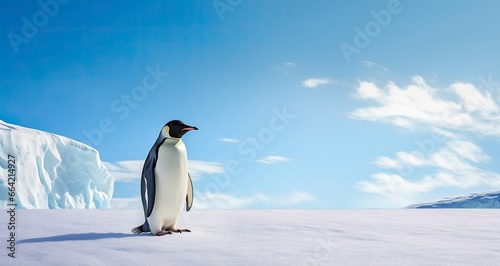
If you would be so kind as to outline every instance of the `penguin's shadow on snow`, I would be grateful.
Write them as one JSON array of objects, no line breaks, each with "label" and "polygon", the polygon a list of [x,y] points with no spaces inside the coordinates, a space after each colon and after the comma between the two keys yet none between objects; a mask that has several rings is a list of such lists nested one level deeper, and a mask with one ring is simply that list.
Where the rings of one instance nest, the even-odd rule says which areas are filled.
[{"label": "penguin's shadow on snow", "polygon": [[141,236],[136,234],[114,233],[101,233],[89,232],[91,233],[68,234],[45,237],[26,239],[19,240],[17,243],[33,243],[52,242],[75,241],[97,240],[104,239],[117,239]]}]

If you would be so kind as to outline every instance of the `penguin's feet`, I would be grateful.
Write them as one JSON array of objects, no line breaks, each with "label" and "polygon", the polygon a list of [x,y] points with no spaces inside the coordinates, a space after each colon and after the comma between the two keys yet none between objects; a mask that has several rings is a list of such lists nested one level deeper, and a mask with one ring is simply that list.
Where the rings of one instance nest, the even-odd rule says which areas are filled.
[{"label": "penguin's feet", "polygon": [[168,234],[178,233],[187,232],[191,232],[191,230],[187,229],[165,229],[161,231],[156,234],[158,236],[162,236]]},{"label": "penguin's feet", "polygon": [[172,234],[172,232],[171,231],[167,231],[163,230],[164,231],[161,231],[157,233],[156,232],[156,236],[162,236],[168,234]]},{"label": "penguin's feet", "polygon": [[182,233],[183,232],[191,232],[191,230],[187,229],[175,229],[174,232]]}]

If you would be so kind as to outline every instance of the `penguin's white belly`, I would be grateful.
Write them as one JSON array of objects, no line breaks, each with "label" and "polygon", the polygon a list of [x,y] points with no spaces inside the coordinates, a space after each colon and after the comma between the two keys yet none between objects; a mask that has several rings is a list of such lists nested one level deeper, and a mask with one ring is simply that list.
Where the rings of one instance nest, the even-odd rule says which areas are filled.
[{"label": "penguin's white belly", "polygon": [[185,146],[180,139],[175,145],[170,143],[165,143],[159,148],[155,171],[156,189],[154,206],[151,214],[147,219],[152,233],[154,234],[168,228],[175,228],[179,217],[181,213],[186,200],[186,196],[188,183],[188,174],[187,155]]}]

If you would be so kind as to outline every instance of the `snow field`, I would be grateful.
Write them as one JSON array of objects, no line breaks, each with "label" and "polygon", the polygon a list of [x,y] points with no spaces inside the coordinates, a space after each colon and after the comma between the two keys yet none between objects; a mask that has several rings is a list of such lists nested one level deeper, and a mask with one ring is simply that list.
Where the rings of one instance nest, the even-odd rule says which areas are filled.
[{"label": "snow field", "polygon": [[[0,256],[0,265],[228,265],[497,265],[500,260],[499,230],[500,212],[494,210],[476,209],[449,209],[427,210],[407,209],[391,210],[197,210],[183,214],[177,227],[191,229],[192,233],[175,234],[158,237],[149,234],[133,235],[129,233],[131,228],[142,222],[142,210],[17,210],[17,247],[15,259],[8,258],[6,248]],[[7,223],[7,213],[3,210],[0,215],[0,223]],[[5,243],[7,228],[1,230],[0,240]]]}]

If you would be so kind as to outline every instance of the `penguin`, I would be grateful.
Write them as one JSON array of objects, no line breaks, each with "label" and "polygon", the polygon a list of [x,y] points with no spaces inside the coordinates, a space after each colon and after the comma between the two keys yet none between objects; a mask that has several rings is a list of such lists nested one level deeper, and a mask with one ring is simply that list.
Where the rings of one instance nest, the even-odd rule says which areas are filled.
[{"label": "penguin", "polygon": [[191,209],[193,202],[193,185],[188,170],[187,151],[181,137],[188,132],[192,130],[198,130],[197,127],[187,125],[183,122],[179,120],[172,120],[163,127],[156,141],[152,147],[144,163],[141,178],[141,196],[145,220],[143,224],[135,227],[131,230],[133,234],[139,234],[145,232],[150,232],[155,235],[160,236],[167,234],[187,232],[192,232],[188,229],[177,229],[177,222],[185,203],[187,212]]}]

